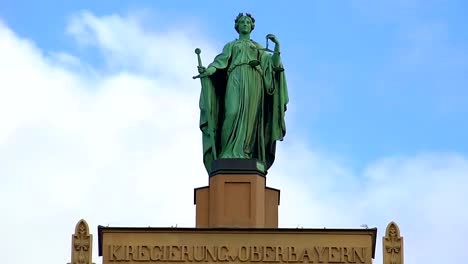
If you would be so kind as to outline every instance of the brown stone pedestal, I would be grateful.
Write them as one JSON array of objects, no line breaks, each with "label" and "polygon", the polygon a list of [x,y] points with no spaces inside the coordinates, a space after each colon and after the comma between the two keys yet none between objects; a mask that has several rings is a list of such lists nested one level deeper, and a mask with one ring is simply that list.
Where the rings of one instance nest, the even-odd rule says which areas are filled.
[{"label": "brown stone pedestal", "polygon": [[213,169],[209,179],[209,186],[199,188],[195,189],[196,219],[196,228],[230,227],[253,228],[278,228],[278,210],[280,191],[272,188],[266,187],[266,178],[262,165],[253,160],[226,159],[222,160],[214,161],[212,167]]},{"label": "brown stone pedestal", "polygon": [[[176,263],[316,263],[328,264],[337,263],[371,264],[375,254],[377,228],[341,229],[320,228],[316,229],[278,228],[278,220],[279,190],[266,187],[265,168],[255,160],[218,160],[212,163],[208,186],[195,189],[196,219],[196,228],[165,228],[143,227],[139,228],[98,226],[99,253],[103,264]],[[403,264],[402,240],[397,227],[394,223],[387,228],[387,234],[384,240],[384,263]],[[81,241],[74,239],[74,247],[81,248]]]}]

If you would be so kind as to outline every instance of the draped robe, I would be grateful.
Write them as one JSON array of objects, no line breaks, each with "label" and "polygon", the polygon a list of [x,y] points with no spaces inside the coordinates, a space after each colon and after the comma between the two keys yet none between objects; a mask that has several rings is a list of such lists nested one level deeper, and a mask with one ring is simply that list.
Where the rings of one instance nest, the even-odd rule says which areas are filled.
[{"label": "draped robe", "polygon": [[202,90],[200,98],[200,128],[202,132],[203,146],[203,156],[205,167],[210,174],[211,162],[216,159],[229,158],[256,159],[264,164],[267,170],[275,160],[276,140],[282,140],[286,132],[284,117],[288,100],[288,96],[284,70],[281,66],[275,67],[272,60],[272,55],[265,52],[259,44],[251,40],[235,40],[225,45],[222,51],[208,67],[215,67],[216,71],[212,76],[201,78]]}]

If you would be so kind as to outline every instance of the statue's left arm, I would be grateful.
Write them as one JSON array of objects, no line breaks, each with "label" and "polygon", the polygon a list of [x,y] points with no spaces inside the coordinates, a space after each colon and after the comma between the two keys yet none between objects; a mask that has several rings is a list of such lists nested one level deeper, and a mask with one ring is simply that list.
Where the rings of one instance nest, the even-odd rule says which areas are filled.
[{"label": "statue's left arm", "polygon": [[273,43],[275,43],[274,52],[271,59],[272,59],[273,66],[276,68],[280,68],[281,61],[280,60],[280,45],[279,41],[276,36],[272,34],[268,34],[267,37],[268,39],[272,40]]},{"label": "statue's left arm", "polygon": [[[272,34],[268,34],[267,38],[271,40],[275,43],[275,46],[273,54],[268,54],[262,50],[262,60],[261,62],[263,71],[265,88],[266,92],[271,95],[274,94],[277,89],[286,82],[281,81],[284,77],[284,69],[281,61],[280,52],[280,44],[277,38]],[[259,44],[259,48],[261,48]]]},{"label": "statue's left arm", "polygon": [[266,94],[264,98],[264,116],[265,146],[266,164],[269,169],[275,158],[276,141],[281,140],[284,138],[286,132],[285,115],[286,107],[289,100],[285,74],[280,55],[280,47],[279,42],[274,35],[269,34],[267,37],[275,43],[275,46],[273,54],[267,54],[267,52],[262,51],[261,67],[263,71],[263,78]]}]

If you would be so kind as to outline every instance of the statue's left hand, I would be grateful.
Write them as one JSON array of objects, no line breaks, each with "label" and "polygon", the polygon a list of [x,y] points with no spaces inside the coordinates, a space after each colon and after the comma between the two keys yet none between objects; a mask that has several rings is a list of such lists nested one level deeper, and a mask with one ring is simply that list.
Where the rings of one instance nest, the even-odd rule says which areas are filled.
[{"label": "statue's left hand", "polygon": [[277,37],[273,34],[268,34],[267,37],[269,39],[274,43],[277,44],[279,44],[279,41]]}]

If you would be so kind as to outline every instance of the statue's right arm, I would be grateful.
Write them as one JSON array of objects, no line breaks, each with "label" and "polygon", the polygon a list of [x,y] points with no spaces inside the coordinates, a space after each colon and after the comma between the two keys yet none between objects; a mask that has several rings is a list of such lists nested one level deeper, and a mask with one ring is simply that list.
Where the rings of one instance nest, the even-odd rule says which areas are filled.
[{"label": "statue's right arm", "polygon": [[204,67],[199,67],[199,69],[200,75],[197,77],[201,78],[205,77],[210,76],[216,72],[216,68],[212,66],[209,66],[209,67],[205,69]]},{"label": "statue's right arm", "polygon": [[200,78],[206,77],[211,75],[215,73],[218,69],[223,69],[227,67],[228,63],[231,53],[232,42],[230,42],[225,45],[222,52],[216,56],[214,60],[206,69],[202,69],[202,71],[200,75]]},{"label": "statue's right arm", "polygon": [[[233,42],[228,42],[224,47],[222,52],[216,56],[212,63],[208,66],[207,70],[208,70],[212,71],[213,73],[218,69],[224,69],[228,67],[229,59],[231,55],[232,45]],[[210,68],[214,68],[212,69],[210,70]]]},{"label": "statue's right arm", "polygon": [[215,73],[217,69],[215,67],[211,66],[210,66],[206,69],[206,73],[209,75],[211,75]]}]

